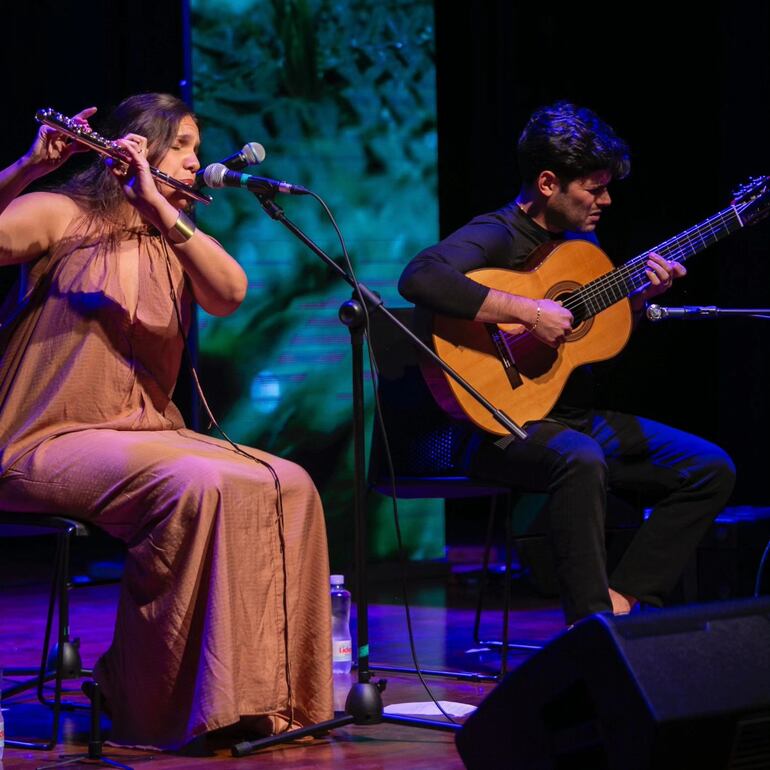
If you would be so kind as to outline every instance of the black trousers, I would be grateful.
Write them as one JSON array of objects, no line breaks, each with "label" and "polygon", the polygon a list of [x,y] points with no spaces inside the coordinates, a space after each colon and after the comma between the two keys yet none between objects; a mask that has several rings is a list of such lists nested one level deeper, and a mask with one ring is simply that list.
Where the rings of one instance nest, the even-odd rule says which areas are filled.
[{"label": "black trousers", "polygon": [[[490,435],[477,435],[469,447],[463,463],[468,475],[509,483],[517,490],[549,493],[546,515],[566,621],[570,623],[593,613],[611,610],[608,587],[659,607],[676,582],[712,520],[726,504],[733,488],[735,472],[731,459],[722,449],[705,440],[645,418],[610,411],[590,410],[568,421],[545,420],[527,424],[529,438],[501,448]],[[608,490],[641,493],[645,499],[657,500],[648,519],[642,524],[618,566],[609,577],[606,570],[605,533],[606,495]]]}]

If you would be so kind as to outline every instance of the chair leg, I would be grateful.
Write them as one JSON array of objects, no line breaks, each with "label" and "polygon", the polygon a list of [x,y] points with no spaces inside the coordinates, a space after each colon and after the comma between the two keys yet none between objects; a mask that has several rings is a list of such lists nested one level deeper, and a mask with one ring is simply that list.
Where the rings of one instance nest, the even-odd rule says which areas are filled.
[{"label": "chair leg", "polygon": [[682,576],[683,599],[687,603],[694,603],[698,601],[698,552],[696,551],[690,558]]},{"label": "chair leg", "polygon": [[480,617],[482,609],[489,554],[491,550],[492,526],[492,513],[490,517],[484,561],[484,568],[477,607],[474,629],[474,640],[477,645],[490,647],[501,648],[501,666],[498,679],[507,673],[508,653],[512,650],[517,650],[523,652],[534,652],[542,649],[543,644],[532,642],[520,642],[510,641],[509,634],[509,622],[511,595],[512,558],[513,554],[512,509],[512,497],[509,493],[504,497],[505,533],[505,559],[502,639],[492,640],[482,639],[479,631]]},{"label": "chair leg", "polygon": [[[62,689],[65,649],[71,645],[69,638],[69,556],[74,529],[68,529],[57,535],[53,574],[40,667],[35,678],[7,689],[3,696],[17,693],[36,686],[38,701],[52,708],[52,726],[50,739],[45,742],[35,742],[7,739],[5,744],[11,747],[45,751],[55,748],[58,738],[61,712],[64,706],[75,708],[81,704],[63,704],[62,699]],[[53,627],[53,615],[57,608],[58,603],[56,643],[56,661],[53,667],[49,666],[49,651]],[[54,695],[53,699],[45,697],[44,688],[45,684],[54,679]]]},{"label": "chair leg", "polygon": [[83,669],[79,651],[79,639],[70,640],[69,608],[69,592],[71,588],[70,575],[70,557],[74,530],[61,534],[61,570],[58,586],[58,595],[57,640],[54,648],[56,654],[53,660],[49,648],[52,617],[49,615],[44,654],[48,656],[44,667],[50,680],[52,671],[59,674],[54,700],[44,696],[42,682],[38,689],[38,700],[45,705],[56,707],[57,699],[60,706],[79,707],[80,704],[64,704],[61,700],[62,679],[77,678],[92,672]]},{"label": "chair leg", "polygon": [[501,663],[500,673],[502,678],[507,672],[507,667],[509,647],[509,626],[511,591],[512,553],[512,527],[511,520],[510,497],[506,496],[505,523],[505,560],[506,558],[504,577],[505,581],[504,590],[503,616]]},{"label": "chair leg", "polygon": [[[53,675],[49,674],[47,663],[55,605],[62,600],[62,587],[66,582],[64,570],[65,562],[64,553],[69,544],[66,533],[59,533],[56,538],[56,547],[53,573],[40,667],[36,678],[30,682],[32,686],[36,685],[38,701],[45,702],[43,688],[46,682],[55,679],[55,692],[51,736],[47,742],[36,742],[11,739],[6,739],[6,745],[17,748],[21,748],[46,751],[54,748],[57,742],[59,728],[61,677],[61,672],[58,664]],[[59,616],[59,634],[61,634],[61,610]],[[60,658],[64,647],[60,645],[58,658]]]},{"label": "chair leg", "polygon": [[487,582],[490,557],[496,512],[497,496],[492,496],[491,499],[483,561],[474,622],[473,638],[476,645],[480,644],[480,624]]},{"label": "chair leg", "polygon": [[[480,635],[480,620],[483,607],[483,602],[490,556],[492,539],[496,509],[496,496],[491,497],[486,545],[485,549],[480,587],[477,602],[473,635],[477,645]],[[426,669],[421,669],[420,673],[426,676],[437,677],[446,677],[464,681],[497,681],[499,677],[497,675],[466,672]],[[397,673],[416,673],[415,669],[408,667],[376,664],[370,662],[370,670],[375,671],[381,671]]]},{"label": "chair leg", "polygon": [[52,740],[55,744],[57,740],[61,709],[62,684],[65,643],[68,642],[69,622],[68,582],[69,578],[69,561],[72,531],[68,530],[60,536],[60,571],[58,577],[58,606],[57,653],[55,671],[54,697],[53,702],[45,698],[43,690],[43,674],[47,668],[48,648],[48,641],[50,637],[50,625],[51,619],[49,615],[49,627],[46,633],[46,643],[44,651],[45,662],[41,664],[41,679],[38,689],[38,699],[43,703],[47,703],[53,707],[52,726]]}]

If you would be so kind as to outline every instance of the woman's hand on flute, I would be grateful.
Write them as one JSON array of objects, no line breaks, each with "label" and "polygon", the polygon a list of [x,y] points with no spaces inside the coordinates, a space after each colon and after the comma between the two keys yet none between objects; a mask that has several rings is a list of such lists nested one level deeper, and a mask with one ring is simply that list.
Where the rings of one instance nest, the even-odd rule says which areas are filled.
[{"label": "woman's hand on flute", "polygon": [[[42,124],[32,145],[22,160],[28,167],[33,168],[38,172],[35,176],[40,176],[49,173],[62,165],[75,153],[87,151],[88,147],[72,139],[53,127]],[[79,112],[73,117],[73,121],[82,126],[88,127],[88,119],[97,112],[97,107],[89,107]]]},{"label": "woman's hand on flute", "polygon": [[127,200],[136,208],[143,217],[155,225],[159,225],[158,212],[165,206],[170,206],[161,193],[151,172],[147,157],[147,139],[137,134],[130,133],[114,142],[125,152],[126,161],[119,161],[108,157],[105,161],[120,182]]},{"label": "woman's hand on flute", "polygon": [[[86,147],[70,139],[54,128],[42,124],[29,150],[13,164],[0,172],[0,214],[4,213],[13,200],[34,181],[61,166],[73,153],[83,151]],[[10,246],[0,234],[0,263],[15,263],[31,258],[41,252],[28,243],[22,248]],[[73,119],[83,125],[88,127],[88,120],[96,111],[95,106],[80,111]],[[29,224],[20,216],[19,232],[29,230]],[[6,222],[3,227],[14,227]],[[46,222],[52,218],[47,216]]]}]

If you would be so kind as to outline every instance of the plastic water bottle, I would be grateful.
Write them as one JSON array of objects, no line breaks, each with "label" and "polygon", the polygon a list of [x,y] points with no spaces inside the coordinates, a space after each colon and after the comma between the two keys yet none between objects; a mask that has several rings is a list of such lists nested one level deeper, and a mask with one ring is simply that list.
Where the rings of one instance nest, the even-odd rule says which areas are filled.
[{"label": "plastic water bottle", "polygon": [[352,645],[349,621],[350,622],[351,594],[344,586],[344,575],[330,575],[332,618],[332,636],[333,672],[346,674],[350,672],[352,665]]}]

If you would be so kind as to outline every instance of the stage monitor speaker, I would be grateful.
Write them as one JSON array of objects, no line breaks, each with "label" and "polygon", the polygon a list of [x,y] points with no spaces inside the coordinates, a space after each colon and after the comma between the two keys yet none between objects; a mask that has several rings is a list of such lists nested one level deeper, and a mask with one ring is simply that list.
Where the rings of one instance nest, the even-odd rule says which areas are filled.
[{"label": "stage monitor speaker", "polygon": [[623,617],[596,614],[561,634],[507,677],[488,696],[457,734],[457,748],[468,770],[494,770],[498,768],[521,770],[724,770],[770,769],[770,597],[646,612]]}]

